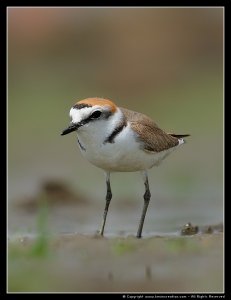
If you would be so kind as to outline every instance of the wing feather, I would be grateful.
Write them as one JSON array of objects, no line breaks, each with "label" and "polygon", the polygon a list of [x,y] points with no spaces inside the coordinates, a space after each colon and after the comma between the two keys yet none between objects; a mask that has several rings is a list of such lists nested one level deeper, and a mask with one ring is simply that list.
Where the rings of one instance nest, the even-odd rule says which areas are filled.
[{"label": "wing feather", "polygon": [[123,113],[129,122],[132,129],[136,132],[137,136],[137,140],[142,141],[141,146],[145,151],[152,152],[160,152],[171,148],[176,146],[180,143],[178,139],[186,135],[169,134],[160,129],[156,123],[150,118],[143,114],[128,110],[124,108],[120,108]]}]

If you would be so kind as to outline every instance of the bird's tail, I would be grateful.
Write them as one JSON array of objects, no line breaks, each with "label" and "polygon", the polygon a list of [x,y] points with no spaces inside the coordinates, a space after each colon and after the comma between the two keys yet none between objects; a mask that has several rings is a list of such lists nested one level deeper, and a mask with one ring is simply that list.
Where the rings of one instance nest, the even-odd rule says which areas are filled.
[{"label": "bird's tail", "polygon": [[190,136],[190,134],[181,134],[167,133],[173,137],[175,137],[179,139]]}]

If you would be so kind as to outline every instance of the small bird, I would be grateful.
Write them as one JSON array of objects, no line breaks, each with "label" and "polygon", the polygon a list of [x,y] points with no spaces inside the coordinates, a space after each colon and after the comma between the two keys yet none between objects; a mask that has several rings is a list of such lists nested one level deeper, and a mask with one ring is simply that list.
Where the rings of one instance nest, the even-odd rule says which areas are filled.
[{"label": "small bird", "polygon": [[61,135],[65,135],[75,131],[77,132],[77,139],[80,150],[83,156],[92,164],[104,170],[106,177],[106,185],[107,189],[106,196],[106,203],[104,211],[101,229],[99,233],[103,236],[108,210],[112,196],[110,181],[110,172],[131,172],[142,171],[145,188],[143,209],[136,237],[141,239],[144,221],[151,195],[149,188],[149,184],[147,170],[157,165],[173,151],[179,146],[184,143],[183,137],[190,136],[187,134],[181,134],[167,133],[160,129],[154,121],[144,114],[116,106],[115,103],[108,99],[95,97],[85,99],[77,102],[70,110],[70,116],[72,120],[68,128],[62,131]]}]

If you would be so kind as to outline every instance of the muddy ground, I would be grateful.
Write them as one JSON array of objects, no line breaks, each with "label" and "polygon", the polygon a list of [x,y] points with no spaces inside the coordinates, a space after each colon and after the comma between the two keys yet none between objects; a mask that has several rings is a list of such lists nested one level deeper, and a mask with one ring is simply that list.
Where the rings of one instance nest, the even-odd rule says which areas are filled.
[{"label": "muddy ground", "polygon": [[10,292],[132,292],[188,292],[192,293],[217,292],[223,292],[223,232],[209,233],[201,233],[190,236],[155,236],[141,239],[137,239],[133,236],[106,238],[76,234],[66,234],[58,236],[49,237],[48,241],[40,242],[35,238],[23,237],[9,241],[8,287]]},{"label": "muddy ground", "polygon": [[[94,215],[87,202],[82,201],[62,185],[53,184],[45,185],[35,198],[23,199],[9,208],[8,241],[8,292],[17,292],[118,292],[122,293],[137,292],[163,293],[170,292],[202,293],[206,292],[213,293],[223,292],[224,278],[223,241],[223,224],[200,225],[188,222],[184,224],[177,230],[170,232],[154,232],[149,229],[155,227],[152,223],[151,219],[147,217],[142,239],[137,239],[135,230],[136,220],[133,216],[140,211],[137,206],[126,208],[125,202],[117,214],[115,209],[110,212],[104,237],[99,237],[95,228],[102,211],[95,208]],[[161,216],[162,221],[160,224],[163,229],[168,216]],[[110,223],[113,215],[117,216],[115,221]],[[64,205],[59,202],[65,199]],[[120,226],[125,230],[118,230]],[[171,224],[168,228],[173,228]],[[75,200],[76,204],[71,203]],[[179,219],[183,219],[182,215]]]}]

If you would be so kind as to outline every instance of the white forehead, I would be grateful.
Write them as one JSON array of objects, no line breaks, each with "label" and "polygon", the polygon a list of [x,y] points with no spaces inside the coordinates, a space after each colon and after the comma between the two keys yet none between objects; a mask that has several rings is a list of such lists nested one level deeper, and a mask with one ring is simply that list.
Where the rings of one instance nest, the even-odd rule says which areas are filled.
[{"label": "white forehead", "polygon": [[92,107],[86,107],[79,109],[77,109],[72,107],[69,114],[72,119],[73,124],[74,123],[77,123],[88,117],[94,111],[98,109],[102,110],[102,106],[95,105]]}]

